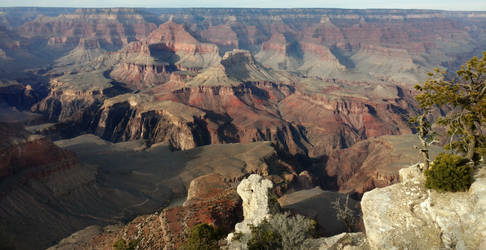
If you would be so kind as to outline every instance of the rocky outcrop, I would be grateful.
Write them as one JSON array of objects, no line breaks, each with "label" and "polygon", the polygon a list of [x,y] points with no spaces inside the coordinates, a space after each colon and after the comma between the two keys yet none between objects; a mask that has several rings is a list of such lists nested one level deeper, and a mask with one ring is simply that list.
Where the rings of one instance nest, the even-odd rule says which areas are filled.
[{"label": "rocky outcrop", "polygon": [[417,165],[400,170],[400,177],[401,183],[383,188],[378,188],[364,194],[361,204],[363,212],[363,218],[369,245],[373,249],[483,249],[486,245],[486,170],[483,166],[475,175],[475,179],[468,192],[442,193],[425,189],[424,182],[424,177],[418,166]]},{"label": "rocky outcrop", "polygon": [[304,242],[301,249],[310,249],[315,250],[313,249],[326,250],[366,250],[370,249],[365,234],[361,232],[356,233],[343,233],[330,237],[326,237],[315,239],[309,239]]},{"label": "rocky outcrop", "polygon": [[[244,220],[235,225],[235,231],[227,236],[228,245],[228,249],[247,249],[247,244],[251,231],[250,226],[258,226],[263,220],[267,219],[271,216],[271,212],[275,214],[275,211],[271,211],[273,201],[270,200],[269,190],[273,187],[273,183],[269,180],[264,179],[261,175],[252,174],[248,178],[241,181],[237,188],[238,195],[242,198]],[[234,239],[235,234],[243,234],[239,239]]]},{"label": "rocky outcrop", "polygon": [[237,191],[243,201],[243,214],[245,219],[241,225],[239,222],[235,228],[236,232],[241,232],[248,233],[249,231],[248,224],[258,225],[261,221],[268,217],[270,213],[269,198],[268,191],[273,187],[273,183],[271,181],[264,179],[258,175],[251,175],[246,179],[242,180],[238,186]]},{"label": "rocky outcrop", "polygon": [[170,19],[167,23],[162,24],[147,37],[147,42],[150,44],[161,44],[177,55],[178,59],[175,63],[184,69],[193,69],[198,70],[209,66],[217,62],[220,58],[218,52],[219,51],[217,46],[213,44],[200,42],[185,29],[184,25],[175,23]]},{"label": "rocky outcrop", "polygon": [[275,72],[264,67],[257,62],[250,51],[236,49],[231,51],[226,52],[221,61],[221,64],[224,68],[226,74],[231,78],[237,80],[241,82],[264,82],[262,81],[277,83],[290,83],[290,79],[281,74]]},{"label": "rocky outcrop", "polygon": [[86,72],[74,75],[66,75],[51,79],[49,83],[50,92],[46,97],[32,107],[32,111],[38,112],[44,114],[49,121],[63,121],[81,119],[84,112],[92,108],[96,108],[104,99],[114,95],[120,94],[124,92],[123,88],[119,88],[113,85],[111,80],[104,77],[102,72],[98,71]]},{"label": "rocky outcrop", "polygon": [[161,102],[144,100],[145,96],[132,95],[128,94],[106,100],[98,112],[97,119],[93,121],[96,134],[105,139],[116,142],[140,139],[145,139],[150,144],[159,143],[163,142],[168,144],[174,149],[184,150],[193,148],[197,146],[210,144],[210,140],[204,119],[205,113],[199,110],[179,103],[168,101]]},{"label": "rocky outcrop", "polygon": [[[264,179],[258,175],[252,175],[241,181],[237,188],[238,193],[243,201],[243,206],[244,220],[235,225],[235,231],[227,236],[227,244],[224,249],[248,249],[247,244],[252,231],[251,226],[257,226],[263,222],[273,218],[281,207],[275,205],[269,190],[273,186],[271,181]],[[286,195],[280,198],[278,202],[284,205],[283,209],[289,209],[297,213],[302,213],[312,217],[320,216],[319,223],[323,223],[322,226],[331,227],[335,227],[336,222],[339,223],[335,218],[329,218],[330,214],[335,213],[335,208],[331,208],[331,203],[328,196],[338,197],[343,196],[336,193],[326,193],[318,188],[311,190],[303,190]],[[297,248],[290,249],[369,249],[364,233],[344,233],[327,238],[312,239],[314,238],[302,239],[302,244]],[[336,229],[327,228],[329,233],[335,233]],[[357,204],[353,201],[347,205],[351,207]],[[291,225],[284,222],[285,227]],[[290,219],[286,214],[283,218]],[[293,230],[288,228],[282,230]],[[290,242],[295,238],[291,238]],[[290,227],[295,227],[295,224]],[[273,230],[280,230],[274,228]]]},{"label": "rocky outcrop", "polygon": [[113,71],[109,75],[118,81],[126,83],[133,89],[143,89],[148,87],[152,85],[162,84],[170,80],[171,73],[169,72],[174,71],[175,67],[170,65],[152,65],[132,63],[126,62],[128,63],[122,63],[115,67]]}]

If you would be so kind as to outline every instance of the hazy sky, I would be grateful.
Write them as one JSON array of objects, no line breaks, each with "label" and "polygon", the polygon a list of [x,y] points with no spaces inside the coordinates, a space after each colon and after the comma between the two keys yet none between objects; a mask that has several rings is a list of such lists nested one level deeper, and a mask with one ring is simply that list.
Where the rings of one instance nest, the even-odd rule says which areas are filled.
[{"label": "hazy sky", "polygon": [[400,0],[402,1],[394,0],[198,0],[101,0],[0,0],[0,6],[4,7],[13,6],[31,6],[54,7],[157,7],[161,8],[184,7],[242,7],[265,8],[312,8],[316,7],[321,8],[385,8],[418,9],[466,10],[477,10],[486,11],[486,0]]}]

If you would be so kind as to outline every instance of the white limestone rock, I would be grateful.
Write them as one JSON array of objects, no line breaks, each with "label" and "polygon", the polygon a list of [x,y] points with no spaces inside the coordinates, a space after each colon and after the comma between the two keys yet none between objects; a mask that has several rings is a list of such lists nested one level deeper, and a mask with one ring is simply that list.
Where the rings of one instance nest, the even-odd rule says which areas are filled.
[{"label": "white limestone rock", "polygon": [[368,250],[369,248],[367,240],[365,234],[361,232],[356,233],[343,233],[330,237],[326,237],[314,239],[307,239],[304,243],[301,249],[314,250]]},{"label": "white limestone rock", "polygon": [[237,192],[243,200],[243,210],[245,221],[254,225],[260,224],[261,221],[269,216],[270,213],[269,208],[269,191],[273,186],[272,181],[264,179],[259,175],[253,174],[239,184],[237,188]]},{"label": "white limestone rock", "polygon": [[256,174],[252,174],[248,178],[241,181],[237,188],[237,192],[242,199],[244,219],[243,221],[235,225],[235,233],[242,234],[242,237],[238,240],[233,240],[234,233],[229,234],[227,238],[229,249],[247,249],[247,245],[248,237],[251,232],[249,225],[258,226],[264,219],[268,219],[270,215],[269,198],[269,191],[273,186],[272,182],[263,178],[262,176]]},{"label": "white limestone rock", "polygon": [[417,165],[400,170],[401,183],[382,188],[378,188],[364,194],[361,203],[364,223],[369,244],[372,249],[486,249],[486,168],[484,167],[476,174],[475,181],[468,192],[444,193],[428,190],[424,187],[424,178]]}]

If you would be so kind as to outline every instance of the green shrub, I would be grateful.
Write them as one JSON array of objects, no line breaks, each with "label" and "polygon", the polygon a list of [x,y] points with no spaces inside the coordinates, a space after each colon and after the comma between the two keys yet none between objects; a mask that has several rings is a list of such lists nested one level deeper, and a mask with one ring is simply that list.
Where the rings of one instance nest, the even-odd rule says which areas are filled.
[{"label": "green shrub", "polygon": [[248,242],[248,250],[265,250],[278,249],[282,249],[282,245],[281,242],[282,238],[271,226],[268,221],[265,220],[257,226],[250,225],[251,230],[251,234],[250,238]]},{"label": "green shrub", "polygon": [[139,242],[139,240],[131,240],[127,243],[124,239],[119,239],[113,246],[114,249],[119,250],[135,250]]},{"label": "green shrub", "polygon": [[467,191],[472,183],[472,167],[467,164],[468,160],[460,156],[451,154],[442,153],[437,156],[432,164],[430,169],[425,171],[426,182],[425,184],[427,188],[439,191],[453,192],[462,191]]},{"label": "green shrub", "polygon": [[126,248],[126,241],[123,239],[119,239],[113,246],[114,249],[119,250],[125,250]]},{"label": "green shrub", "polygon": [[207,224],[198,224],[192,228],[190,233],[188,234],[186,243],[181,246],[181,249],[188,250],[200,250],[219,249],[218,241],[224,236],[218,229],[211,225]]}]

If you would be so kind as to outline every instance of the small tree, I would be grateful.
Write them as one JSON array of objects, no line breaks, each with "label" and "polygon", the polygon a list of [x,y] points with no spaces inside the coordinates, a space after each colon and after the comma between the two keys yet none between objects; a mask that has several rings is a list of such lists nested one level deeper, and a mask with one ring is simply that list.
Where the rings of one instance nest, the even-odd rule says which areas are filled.
[{"label": "small tree", "polygon": [[457,77],[451,80],[446,79],[447,72],[436,69],[433,73],[429,73],[429,77],[424,84],[415,86],[420,93],[416,97],[422,109],[429,110],[435,107],[446,107],[450,110],[445,116],[438,119],[436,123],[446,126],[448,134],[451,136],[451,142],[448,146],[451,150],[455,150],[464,154],[466,158],[471,162],[477,162],[480,156],[486,152],[486,138],[482,130],[486,120],[486,52],[483,52],[483,57],[479,60],[476,56],[471,59],[457,71]]},{"label": "small tree", "polygon": [[422,114],[412,118],[410,122],[414,123],[418,131],[418,137],[420,141],[421,145],[416,147],[420,152],[423,158],[424,166],[424,170],[428,170],[430,165],[430,157],[429,150],[431,145],[437,141],[434,140],[435,134],[432,130],[430,121],[426,118],[429,114],[430,110],[429,109],[425,109]]},{"label": "small tree", "polygon": [[346,197],[345,203],[344,203],[342,207],[340,197],[337,198],[335,202],[332,202],[333,206],[336,210],[336,218],[345,224],[347,232],[352,232],[353,230],[353,226],[356,225],[356,218],[353,210],[349,208],[349,193]]}]

